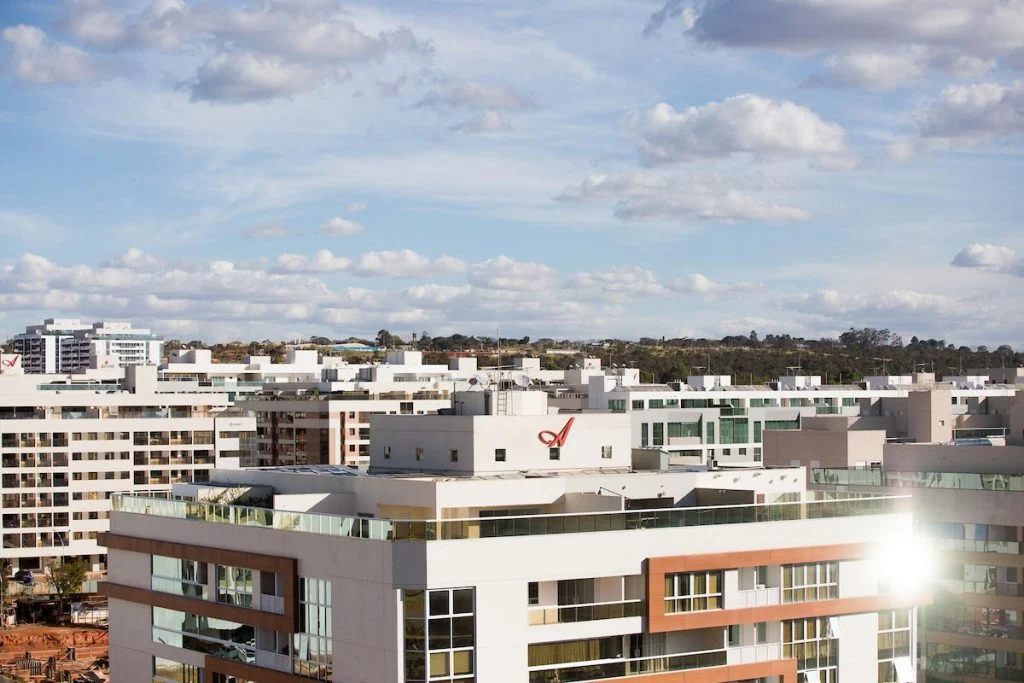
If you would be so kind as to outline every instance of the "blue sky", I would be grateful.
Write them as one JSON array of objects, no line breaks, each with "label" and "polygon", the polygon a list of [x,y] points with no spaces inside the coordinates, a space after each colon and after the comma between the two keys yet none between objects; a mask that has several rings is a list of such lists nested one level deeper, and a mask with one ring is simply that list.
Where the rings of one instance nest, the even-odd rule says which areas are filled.
[{"label": "blue sky", "polygon": [[1020,180],[1024,175],[1024,3],[1019,0],[769,0],[510,2],[462,0],[358,4],[321,0],[204,1],[194,0],[25,0],[0,4],[0,234],[0,330],[10,333],[47,315],[129,319],[171,336],[216,340],[425,331],[570,337],[762,334],[833,335],[851,326],[874,326],[962,343],[1024,346],[1024,237]]}]

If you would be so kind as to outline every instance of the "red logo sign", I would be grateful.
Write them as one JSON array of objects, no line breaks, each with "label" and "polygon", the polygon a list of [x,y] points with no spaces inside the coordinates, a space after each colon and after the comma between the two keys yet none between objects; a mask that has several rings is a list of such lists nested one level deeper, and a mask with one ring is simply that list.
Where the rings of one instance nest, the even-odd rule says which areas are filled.
[{"label": "red logo sign", "polygon": [[13,355],[9,360],[5,359],[1,361],[3,366],[9,368],[13,368],[18,361],[21,355]]},{"label": "red logo sign", "polygon": [[574,421],[575,417],[570,417],[567,422],[558,433],[548,430],[541,431],[538,435],[539,440],[545,445],[551,447],[560,447],[564,446]]}]

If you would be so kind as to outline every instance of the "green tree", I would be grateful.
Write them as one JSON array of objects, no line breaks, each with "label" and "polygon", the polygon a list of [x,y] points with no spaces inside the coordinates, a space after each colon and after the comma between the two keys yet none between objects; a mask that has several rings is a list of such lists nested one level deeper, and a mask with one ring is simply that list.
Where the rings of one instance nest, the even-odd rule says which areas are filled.
[{"label": "green tree", "polygon": [[58,597],[58,621],[62,620],[65,600],[68,595],[80,592],[88,571],[88,566],[84,560],[79,558],[69,561],[65,560],[51,569],[51,584]]}]

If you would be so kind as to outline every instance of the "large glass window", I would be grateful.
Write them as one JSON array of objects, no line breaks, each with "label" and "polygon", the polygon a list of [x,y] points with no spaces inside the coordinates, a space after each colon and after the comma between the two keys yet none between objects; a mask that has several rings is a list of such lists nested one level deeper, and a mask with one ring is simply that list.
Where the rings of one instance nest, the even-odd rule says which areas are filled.
[{"label": "large glass window", "polygon": [[156,591],[206,600],[208,596],[206,564],[196,561],[157,555],[153,555],[151,567],[152,573],[151,588]]},{"label": "large glass window", "polygon": [[782,592],[783,602],[787,603],[833,599],[838,598],[839,571],[837,562],[825,562],[804,564],[782,565]]},{"label": "large glass window", "polygon": [[697,421],[695,422],[672,422],[668,423],[668,438],[672,438],[701,437],[701,423]]},{"label": "large glass window", "polygon": [[221,565],[217,565],[217,602],[249,608],[253,606],[253,573],[252,569]]},{"label": "large glass window", "polygon": [[720,444],[736,444],[747,443],[749,439],[748,418],[730,418],[719,420],[720,434]]},{"label": "large glass window", "polygon": [[838,629],[838,617],[813,618],[789,620],[782,621],[783,659],[796,659],[798,672],[806,674],[803,679],[824,683],[834,683],[838,682],[837,671],[839,638]]},{"label": "large glass window", "polygon": [[722,609],[722,571],[717,571],[674,573],[665,575],[665,613],[672,613],[718,609]]},{"label": "large glass window", "polygon": [[255,629],[251,626],[220,619],[182,612],[159,607],[152,607],[152,634],[154,642],[204,653],[217,657],[251,663],[255,662]]},{"label": "large glass window", "polygon": [[768,431],[771,430],[799,430],[799,419],[795,419],[793,420],[766,420],[764,424],[764,430]]},{"label": "large glass window", "polygon": [[901,669],[911,667],[911,636],[912,610],[907,609],[887,610],[878,613],[878,683],[901,683]]},{"label": "large glass window", "polygon": [[[1024,655],[1001,650],[994,650],[929,643],[927,647],[927,667],[930,674],[951,674],[955,676],[969,676],[977,678],[991,678],[999,680],[1019,681],[1024,680]],[[929,675],[929,681],[934,677]],[[945,677],[934,676],[941,679]]]},{"label": "large glass window", "polygon": [[332,593],[330,581],[306,577],[301,577],[299,581],[299,607],[300,631],[293,635],[294,673],[318,680],[333,680],[332,623]]},{"label": "large glass window", "polygon": [[664,446],[664,423],[658,422],[653,424],[653,433],[652,446]]},{"label": "large glass window", "polygon": [[154,656],[152,662],[153,683],[202,683],[201,668]]},{"label": "large glass window", "polygon": [[648,435],[649,427],[648,423],[641,423],[641,447],[646,448],[649,444],[649,439]]},{"label": "large glass window", "polygon": [[403,592],[405,651],[405,683],[423,683],[427,681],[472,682],[475,669],[475,591],[471,588],[430,590],[407,590]]}]

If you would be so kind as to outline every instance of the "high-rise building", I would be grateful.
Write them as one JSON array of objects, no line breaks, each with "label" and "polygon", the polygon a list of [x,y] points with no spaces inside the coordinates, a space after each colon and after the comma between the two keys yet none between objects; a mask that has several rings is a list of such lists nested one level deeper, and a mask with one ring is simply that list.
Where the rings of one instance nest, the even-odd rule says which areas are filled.
[{"label": "high-rise building", "polygon": [[72,375],[38,375],[17,373],[17,355],[5,354],[0,358],[6,370],[0,377],[0,508],[2,543],[0,558],[9,560],[15,569],[39,570],[59,557],[85,557],[96,571],[105,565],[105,550],[97,543],[96,534],[107,529],[111,495],[118,492],[169,491],[174,483],[205,481],[213,467],[238,467],[244,453],[254,446],[255,420],[236,411],[225,393],[163,392],[154,366],[95,369]]},{"label": "high-rise building", "polygon": [[137,365],[158,365],[161,361],[163,339],[146,329],[133,329],[129,323],[103,321],[84,326],[78,319],[56,319],[50,318],[41,324],[26,327],[26,331],[13,337],[14,350],[23,357],[22,366],[27,373],[44,374],[73,373],[90,367],[94,359],[99,359],[99,365],[122,367]]},{"label": "high-rise building", "polygon": [[541,392],[480,392],[456,395],[464,410],[458,415],[373,416],[370,471],[334,466],[215,470],[209,483],[176,486],[174,499],[127,495],[116,497],[108,535],[111,675],[121,683],[160,681],[265,682],[327,680],[355,683],[552,683],[565,681],[830,683],[849,681],[914,682],[916,606],[924,597],[912,588],[912,520],[905,497],[807,493],[803,468],[730,472],[665,468],[629,447],[629,416],[612,414],[554,414]]}]

